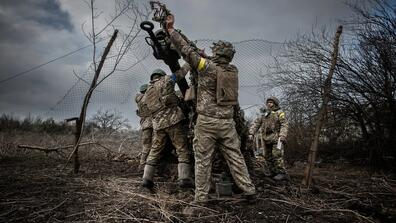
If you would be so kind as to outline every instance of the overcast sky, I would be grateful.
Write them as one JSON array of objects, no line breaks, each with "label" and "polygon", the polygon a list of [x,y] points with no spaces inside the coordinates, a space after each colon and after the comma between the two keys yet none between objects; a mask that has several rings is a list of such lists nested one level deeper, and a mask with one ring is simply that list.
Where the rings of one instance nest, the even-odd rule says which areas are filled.
[{"label": "overcast sky", "polygon": [[[1,81],[14,75],[89,44],[81,30],[81,26],[85,23],[89,27],[90,10],[83,0],[0,0],[0,112],[22,117],[29,114],[45,116],[64,96],[77,80],[73,74],[73,70],[80,74],[86,71],[92,59],[92,48],[89,47],[72,55],[56,61],[8,81]],[[224,39],[232,42],[253,39],[259,39],[277,42],[283,42],[293,38],[299,33],[309,32],[314,25],[320,26],[325,24],[331,27],[335,27],[339,20],[347,19],[352,13],[343,0],[194,0],[168,0],[164,1],[176,18],[176,28],[180,28],[191,39]],[[112,0],[97,0],[97,10],[104,12],[100,15],[104,19],[109,18],[114,8]],[[134,112],[135,106],[128,102],[114,108],[122,111],[136,128],[137,118]],[[125,93],[132,98],[141,82],[128,79],[130,83],[122,83],[130,87],[130,92]],[[79,105],[70,103],[65,105],[70,110],[78,111]],[[240,102],[247,106],[255,102]],[[99,28],[105,21],[98,21]],[[105,95],[106,87],[101,92]],[[150,63],[144,66],[151,67]],[[254,91],[249,94],[258,93]]]}]

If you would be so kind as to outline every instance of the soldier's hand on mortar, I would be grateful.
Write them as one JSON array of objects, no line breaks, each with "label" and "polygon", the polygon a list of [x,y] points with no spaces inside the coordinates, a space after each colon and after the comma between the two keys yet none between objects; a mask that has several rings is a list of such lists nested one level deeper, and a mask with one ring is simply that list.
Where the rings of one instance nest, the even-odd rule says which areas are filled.
[{"label": "soldier's hand on mortar", "polygon": [[175,19],[173,15],[171,14],[167,16],[166,21],[166,28],[168,31],[169,32],[173,31],[174,29],[174,23]]},{"label": "soldier's hand on mortar", "polygon": [[248,138],[249,136],[249,140],[253,140],[254,138],[254,136],[250,134],[249,134]]}]

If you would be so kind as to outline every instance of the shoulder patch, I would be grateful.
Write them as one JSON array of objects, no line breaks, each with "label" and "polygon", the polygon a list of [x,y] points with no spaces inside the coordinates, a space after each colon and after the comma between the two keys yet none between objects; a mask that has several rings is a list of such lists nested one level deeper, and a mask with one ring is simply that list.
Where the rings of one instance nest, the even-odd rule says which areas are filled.
[{"label": "shoulder patch", "polygon": [[198,71],[202,71],[205,67],[206,59],[202,57],[201,56],[197,69]]},{"label": "shoulder patch", "polygon": [[279,117],[280,119],[284,119],[285,117],[285,113],[283,111],[279,113]]}]

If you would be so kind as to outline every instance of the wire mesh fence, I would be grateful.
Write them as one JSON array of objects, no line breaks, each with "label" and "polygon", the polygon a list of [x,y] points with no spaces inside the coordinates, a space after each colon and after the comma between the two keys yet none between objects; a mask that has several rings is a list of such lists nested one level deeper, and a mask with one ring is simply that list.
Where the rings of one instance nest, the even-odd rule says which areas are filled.
[{"label": "wire mesh fence", "polygon": [[[125,55],[112,74],[96,88],[92,96],[89,106],[88,115],[100,109],[105,110],[112,109],[116,109],[122,112],[124,116],[128,118],[134,127],[138,127],[138,119],[135,114],[136,106],[133,99],[138,90],[141,85],[149,82],[150,73],[155,69],[160,68],[166,71],[170,74],[169,68],[165,65],[163,61],[156,60],[152,54],[152,49],[145,43],[144,38],[138,38],[133,43],[131,48]],[[274,56],[279,55],[283,49],[283,44],[259,39],[252,39],[233,43],[236,49],[236,53],[232,63],[237,66],[239,73],[239,100],[241,107],[247,110],[247,115],[252,114],[263,101],[265,96],[272,94],[263,87],[268,71],[268,64],[270,64]],[[78,116],[85,95],[89,88],[90,83],[93,77],[94,73],[91,65],[86,71],[80,74],[76,74],[76,81],[65,94],[44,116],[48,116],[63,119]],[[112,72],[117,60],[117,54],[122,44],[121,40],[116,40],[107,58],[101,73],[100,77],[103,77]],[[210,46],[217,40],[204,39],[195,41],[198,47],[205,50],[210,54]],[[185,63],[181,59],[180,63]]]}]

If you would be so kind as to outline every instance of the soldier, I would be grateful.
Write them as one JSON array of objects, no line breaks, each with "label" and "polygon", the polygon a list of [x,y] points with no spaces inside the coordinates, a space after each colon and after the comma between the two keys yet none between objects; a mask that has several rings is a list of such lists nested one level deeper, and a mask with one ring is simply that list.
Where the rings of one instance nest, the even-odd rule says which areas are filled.
[{"label": "soldier", "polygon": [[145,93],[148,87],[148,84],[143,84],[140,88],[140,93],[137,94],[135,98],[135,102],[137,103],[138,109],[139,110],[136,110],[137,115],[142,119],[140,119],[141,131],[141,140],[142,148],[140,160],[139,170],[143,169],[146,162],[146,159],[148,155],[151,148],[152,137],[153,129],[152,123],[152,119],[150,115],[150,112],[145,102],[146,96],[145,98]]},{"label": "soldier", "polygon": [[[249,175],[253,181],[254,175],[254,154],[252,142],[249,138],[249,129],[246,121],[244,117],[244,112],[238,105],[234,107],[234,115],[235,127],[241,142],[240,147],[241,152],[245,161]],[[226,161],[221,155],[219,151],[215,151],[215,158],[213,162],[213,173],[221,174],[221,175],[229,177],[231,176],[227,167]],[[234,192],[238,193],[241,189],[234,187]]]},{"label": "soldier", "polygon": [[153,179],[155,168],[160,158],[161,153],[164,149],[167,137],[168,136],[175,148],[178,159],[178,178],[180,187],[187,187],[192,186],[191,171],[191,161],[190,157],[191,153],[189,153],[186,133],[181,122],[186,118],[177,103],[178,101],[174,88],[176,79],[173,79],[162,70],[157,68],[150,76],[151,84],[148,88],[145,94],[146,99],[145,101],[150,111],[153,121],[153,138],[151,150],[147,158],[144,170],[142,186],[150,189],[154,187]]},{"label": "soldier", "polygon": [[255,120],[249,131],[249,138],[253,138],[253,136],[261,127],[262,137],[264,141],[265,155],[264,157],[269,167],[270,172],[273,179],[278,181],[285,180],[289,180],[289,177],[284,166],[284,160],[283,155],[284,153],[283,144],[285,144],[288,130],[288,123],[284,112],[280,109],[279,105],[279,101],[276,97],[271,97],[266,100],[266,106],[267,108],[260,117]]},{"label": "soldier", "polygon": [[[249,176],[246,165],[240,150],[240,141],[235,128],[235,123],[233,119],[233,106],[238,104],[238,72],[236,67],[230,63],[234,55],[235,51],[231,43],[222,41],[213,44],[212,50],[214,55],[211,59],[205,58],[181,36],[179,32],[174,30],[173,26],[174,22],[174,18],[171,14],[166,21],[166,29],[170,36],[171,42],[180,53],[191,68],[196,70],[198,74],[197,101],[197,118],[194,133],[193,147],[195,159],[195,196],[194,203],[200,203],[207,202],[209,193],[213,154],[216,148],[220,149],[227,162],[231,173],[237,185],[244,193],[247,199],[252,199],[255,195],[255,188]],[[218,147],[219,144],[223,146]]]}]

